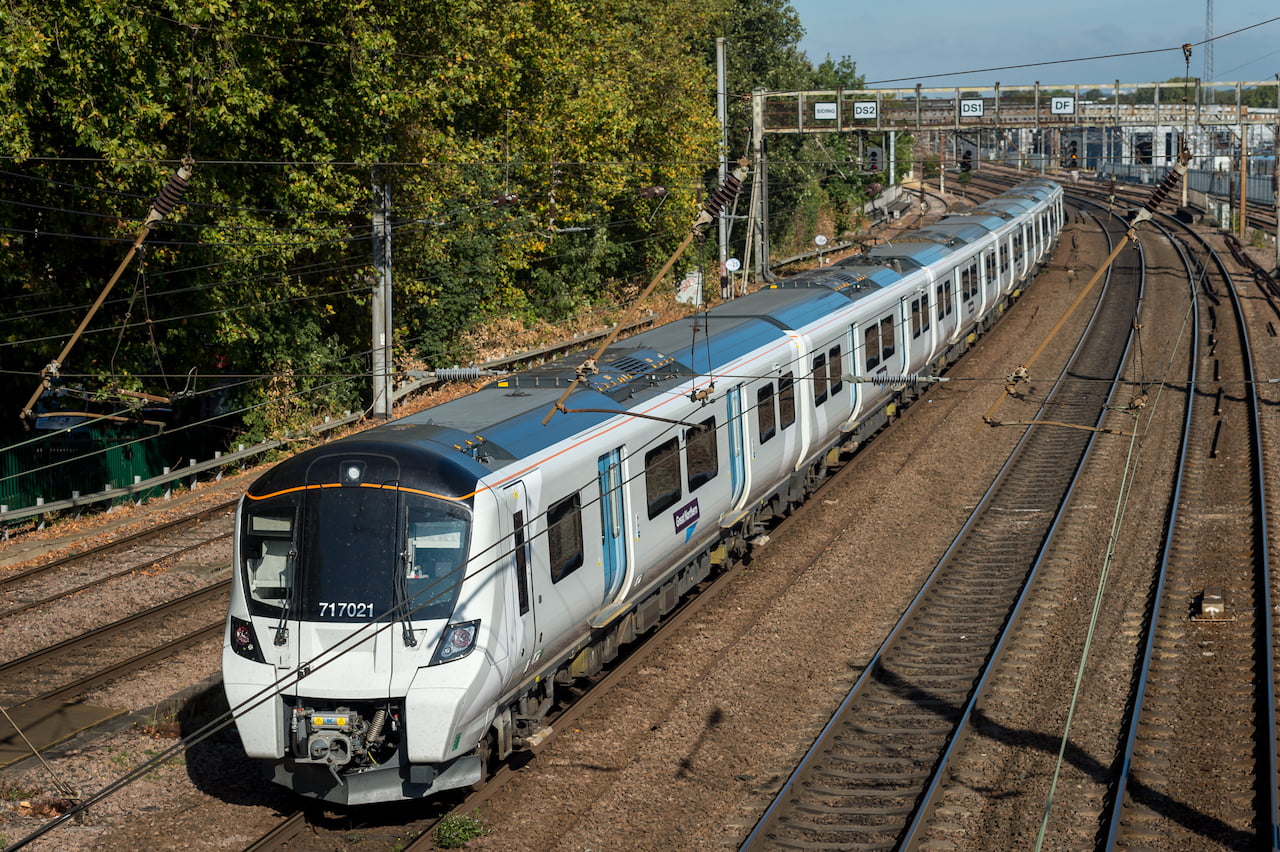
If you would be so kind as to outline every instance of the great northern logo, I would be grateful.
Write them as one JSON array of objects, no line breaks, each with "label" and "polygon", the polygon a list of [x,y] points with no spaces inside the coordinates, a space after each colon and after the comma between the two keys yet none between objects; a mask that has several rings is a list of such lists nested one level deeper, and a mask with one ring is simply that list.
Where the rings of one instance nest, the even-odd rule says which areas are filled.
[{"label": "great northern logo", "polygon": [[694,500],[676,510],[673,514],[673,518],[675,526],[675,532],[679,532],[696,524],[700,517],[700,511],[697,499]]}]

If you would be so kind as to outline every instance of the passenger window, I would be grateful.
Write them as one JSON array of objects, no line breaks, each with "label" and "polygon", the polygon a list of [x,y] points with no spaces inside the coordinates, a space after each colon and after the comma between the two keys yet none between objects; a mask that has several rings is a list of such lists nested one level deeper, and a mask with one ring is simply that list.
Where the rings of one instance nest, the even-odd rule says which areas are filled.
[{"label": "passenger window", "polygon": [[681,496],[680,481],[680,462],[677,438],[672,438],[646,453],[644,471],[648,518],[653,519],[664,510],[677,502]]},{"label": "passenger window", "polygon": [[826,401],[828,394],[826,363],[826,354],[819,354],[814,359],[812,372],[815,406],[820,406]]},{"label": "passenger window", "polygon": [[977,262],[976,260],[963,270],[961,276],[961,293],[963,301],[971,301],[977,294],[979,289],[978,280],[978,271]]},{"label": "passenger window", "polygon": [[936,296],[937,296],[936,302],[938,315],[938,320],[942,321],[945,316],[949,316],[953,311],[953,297],[950,285],[950,279],[944,281],[937,288]]},{"label": "passenger window", "polygon": [[880,334],[878,325],[873,325],[864,330],[864,345],[866,361],[866,368],[868,372],[880,364],[881,354]]},{"label": "passenger window", "polygon": [[760,444],[763,444],[772,438],[776,432],[775,403],[772,383],[768,383],[757,392],[757,420]]},{"label": "passenger window", "polygon": [[716,477],[718,473],[718,457],[716,423],[713,417],[701,422],[698,427],[687,429],[685,435],[688,475],[688,490],[692,492]]},{"label": "passenger window", "polygon": [[547,515],[547,532],[551,578],[553,582],[558,582],[583,565],[583,542],[580,495],[576,493],[550,506]]},{"label": "passenger window", "polygon": [[894,355],[896,350],[896,346],[894,336],[893,319],[891,315],[883,318],[880,323],[881,360],[886,361]]},{"label": "passenger window", "polygon": [[778,397],[781,428],[785,429],[794,423],[796,418],[795,411],[795,396],[794,377],[793,373],[789,372],[780,377]]},{"label": "passenger window", "polygon": [[831,396],[833,397],[840,393],[842,388],[843,370],[841,347],[837,345],[828,351],[828,371],[827,376]]},{"label": "passenger window", "polygon": [[923,332],[928,330],[930,326],[929,304],[927,294],[923,294],[918,298],[911,301],[911,322],[913,339],[920,337]]}]

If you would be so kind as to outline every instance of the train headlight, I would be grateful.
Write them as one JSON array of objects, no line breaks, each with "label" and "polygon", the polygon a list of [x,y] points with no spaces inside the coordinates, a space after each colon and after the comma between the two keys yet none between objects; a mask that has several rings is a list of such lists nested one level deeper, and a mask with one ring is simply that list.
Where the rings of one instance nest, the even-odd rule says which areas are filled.
[{"label": "train headlight", "polygon": [[452,661],[467,656],[475,647],[480,620],[462,623],[450,624],[445,630],[429,665],[435,665]]},{"label": "train headlight", "polygon": [[340,466],[340,481],[343,486],[357,486],[361,484],[364,476],[365,468],[365,462],[352,460],[350,461],[343,461]]},{"label": "train headlight", "polygon": [[230,643],[233,650],[239,655],[254,662],[265,663],[265,659],[263,655],[251,622],[232,616],[230,620]]}]

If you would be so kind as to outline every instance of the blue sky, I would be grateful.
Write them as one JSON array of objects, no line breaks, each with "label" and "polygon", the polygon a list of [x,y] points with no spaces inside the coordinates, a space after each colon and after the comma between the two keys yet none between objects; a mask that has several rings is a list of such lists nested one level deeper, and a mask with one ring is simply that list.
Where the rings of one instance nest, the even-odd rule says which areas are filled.
[{"label": "blue sky", "polygon": [[[1206,0],[1083,0],[1047,4],[1034,2],[909,0],[893,3],[850,0],[790,0],[807,33],[799,45],[815,65],[829,55],[835,60],[848,56],[870,85],[891,88],[964,86],[1067,84],[1148,83],[1183,76],[1187,68],[1180,45],[1193,43],[1190,76],[1205,76]],[[1280,16],[1280,5],[1273,0],[1216,0],[1213,11],[1213,75],[1215,82],[1272,80],[1280,70],[1280,19],[1231,36],[1224,35]],[[1158,50],[1142,55],[1100,59],[1087,57]]]}]

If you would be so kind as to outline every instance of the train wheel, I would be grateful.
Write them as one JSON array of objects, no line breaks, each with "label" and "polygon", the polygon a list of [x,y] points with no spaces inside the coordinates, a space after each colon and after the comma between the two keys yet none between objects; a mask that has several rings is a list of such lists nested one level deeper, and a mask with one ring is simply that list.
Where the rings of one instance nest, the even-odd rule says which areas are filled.
[{"label": "train wheel", "polygon": [[497,768],[495,755],[497,754],[497,738],[496,731],[491,727],[485,736],[476,747],[476,755],[480,758],[482,765],[482,775],[481,780],[471,786],[472,790],[477,792],[484,789]]}]

